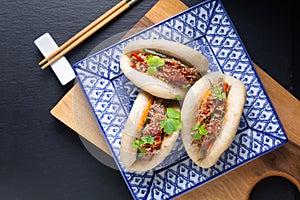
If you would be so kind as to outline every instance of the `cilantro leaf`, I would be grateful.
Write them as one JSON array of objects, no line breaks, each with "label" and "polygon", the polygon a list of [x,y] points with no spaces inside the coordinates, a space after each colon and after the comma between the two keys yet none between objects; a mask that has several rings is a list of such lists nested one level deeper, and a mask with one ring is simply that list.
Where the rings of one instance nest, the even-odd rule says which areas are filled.
[{"label": "cilantro leaf", "polygon": [[148,135],[144,136],[139,139],[135,139],[133,145],[133,147],[138,149],[142,147],[143,145],[148,144],[153,144],[154,142],[154,138]]},{"label": "cilantro leaf", "polygon": [[138,149],[141,145],[141,142],[139,140],[135,139],[133,145],[133,147]]},{"label": "cilantro leaf", "polygon": [[146,61],[150,68],[151,67],[159,67],[164,65],[165,63],[163,59],[158,56],[153,56],[151,55],[147,57]]},{"label": "cilantro leaf", "polygon": [[192,130],[195,131],[197,131],[200,125],[200,123],[198,122],[193,126]]},{"label": "cilantro leaf", "polygon": [[183,88],[185,89],[191,87],[191,84],[183,84],[182,87]]},{"label": "cilantro leaf", "polygon": [[161,122],[161,127],[165,130],[163,131],[167,134],[172,134],[173,132],[182,128],[182,122],[180,120],[176,119],[167,119]]},{"label": "cilantro leaf", "polygon": [[181,95],[177,94],[173,100],[181,100],[182,99]]},{"label": "cilantro leaf", "polygon": [[206,135],[208,132],[209,131],[205,128],[205,124],[200,125],[200,123],[198,122],[193,126],[192,131],[192,133],[190,133],[194,136],[194,140],[198,141],[199,140],[203,137],[202,136]]},{"label": "cilantro leaf", "polygon": [[161,126],[164,130],[164,132],[168,134],[172,134],[176,129],[174,122],[173,124],[173,119],[169,119],[165,120],[161,122]]},{"label": "cilantro leaf", "polygon": [[182,114],[178,111],[172,108],[167,108],[167,119],[161,121],[161,126],[166,134],[172,134],[173,132],[181,129],[183,125],[180,117],[181,115]]},{"label": "cilantro leaf", "polygon": [[218,100],[222,100],[226,98],[226,96],[225,92],[222,91],[223,88],[219,87],[221,86],[216,86],[214,91],[214,95],[216,96]]},{"label": "cilantro leaf", "polygon": [[151,74],[156,74],[157,72],[157,68],[155,67],[150,67],[150,66],[147,68],[147,72]]},{"label": "cilantro leaf", "polygon": [[206,135],[208,131],[207,130],[205,127],[204,123],[203,125],[200,126],[198,130],[199,134],[203,136],[204,135]]},{"label": "cilantro leaf", "polygon": [[201,139],[201,135],[196,131],[194,133],[193,131],[194,139],[195,140],[197,141]]},{"label": "cilantro leaf", "polygon": [[170,107],[168,107],[166,111],[167,113],[167,117],[169,118],[180,119],[181,114],[180,111],[177,110]]}]

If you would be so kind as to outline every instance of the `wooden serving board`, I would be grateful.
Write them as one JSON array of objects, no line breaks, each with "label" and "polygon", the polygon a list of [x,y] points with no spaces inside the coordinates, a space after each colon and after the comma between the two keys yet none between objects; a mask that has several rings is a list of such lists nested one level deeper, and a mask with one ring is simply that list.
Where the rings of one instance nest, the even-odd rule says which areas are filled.
[{"label": "wooden serving board", "polygon": [[[286,178],[293,182],[300,191],[300,134],[298,134],[300,129],[300,102],[275,81],[256,65],[254,64],[260,78],[273,104],[287,134],[289,139],[288,143],[277,149],[238,168],[206,184],[178,197],[178,199],[197,199],[200,195],[202,199],[223,199],[223,198],[240,200],[249,199],[250,192],[257,182],[269,176],[281,176]],[[87,140],[111,156],[110,151],[100,131],[92,113],[84,97],[79,85],[77,83],[57,104],[51,111],[52,115],[61,121]],[[187,9],[187,6],[178,0],[160,0],[127,34],[130,35],[136,30],[150,26]]]}]

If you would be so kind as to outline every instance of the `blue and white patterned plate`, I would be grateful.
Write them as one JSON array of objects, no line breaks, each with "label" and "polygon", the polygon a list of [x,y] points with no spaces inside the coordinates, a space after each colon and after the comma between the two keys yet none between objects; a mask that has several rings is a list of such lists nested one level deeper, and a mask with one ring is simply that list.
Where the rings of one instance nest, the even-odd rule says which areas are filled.
[{"label": "blue and white patterned plate", "polygon": [[[135,199],[164,199],[173,198],[194,188],[202,185],[217,177],[277,148],[287,142],[287,136],[259,78],[240,38],[221,2],[217,0],[210,0],[201,3],[179,14],[141,32],[127,39],[117,43],[76,63],[74,67],[79,82],[98,122],[100,128],[111,150],[115,160],[128,187]],[[119,59],[123,49],[128,42],[139,39],[162,39],[175,41],[186,44],[205,55],[210,62],[209,71],[218,71],[238,78],[246,85],[247,96],[242,118],[235,138],[232,144],[223,154],[213,167],[206,169],[200,168],[191,161],[185,151],[180,137],[170,154],[161,164],[152,170],[142,173],[136,173],[125,170],[119,159],[119,154],[122,130],[133,103],[139,91],[137,87],[124,76],[119,66]]]}]

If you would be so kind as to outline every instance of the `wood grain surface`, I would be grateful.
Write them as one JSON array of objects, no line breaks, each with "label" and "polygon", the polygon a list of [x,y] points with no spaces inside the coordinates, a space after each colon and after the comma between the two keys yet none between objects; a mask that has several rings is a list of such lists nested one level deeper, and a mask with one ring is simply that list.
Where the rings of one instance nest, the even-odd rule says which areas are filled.
[{"label": "wood grain surface", "polygon": [[[178,199],[198,199],[199,195],[203,199],[224,199],[225,196],[228,199],[249,199],[250,192],[256,183],[269,176],[281,176],[290,180],[300,189],[300,134],[298,134],[300,129],[300,105],[299,101],[256,65],[254,64],[256,70],[279,117],[288,136],[289,141],[285,145],[232,171],[206,184],[178,197]],[[56,105],[51,111],[52,115],[61,121],[90,142],[111,156],[110,151],[101,133],[90,109],[78,84],[76,84]],[[159,22],[180,12],[188,8],[180,0],[160,0],[128,33],[126,36],[133,34],[135,30],[147,27]]]}]

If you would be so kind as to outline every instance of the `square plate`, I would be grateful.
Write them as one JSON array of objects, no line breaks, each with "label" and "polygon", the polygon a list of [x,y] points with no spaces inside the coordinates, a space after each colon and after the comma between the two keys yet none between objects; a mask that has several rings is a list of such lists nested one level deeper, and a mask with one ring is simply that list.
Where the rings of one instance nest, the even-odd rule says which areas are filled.
[{"label": "square plate", "polygon": [[[287,137],[279,119],[254,68],[249,56],[221,1],[217,0],[210,0],[201,3],[177,15],[151,27],[92,55],[74,64],[74,68],[79,83],[92,110],[123,177],[134,199],[166,199],[173,198],[194,188],[202,185],[246,163],[279,147],[287,142]],[[187,45],[202,53],[209,61],[209,71],[218,71],[236,77],[246,85],[247,95],[243,113],[236,136],[232,144],[222,155],[215,165],[207,169],[200,168],[190,160],[179,137],[172,151],[161,164],[152,170],[142,173],[126,171],[120,162],[119,155],[122,132],[133,103],[140,90],[124,76],[119,66],[119,59],[123,49],[129,42],[138,39],[162,39],[176,41]]]}]

